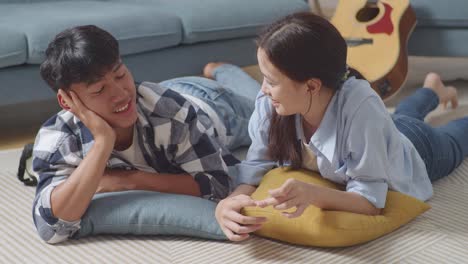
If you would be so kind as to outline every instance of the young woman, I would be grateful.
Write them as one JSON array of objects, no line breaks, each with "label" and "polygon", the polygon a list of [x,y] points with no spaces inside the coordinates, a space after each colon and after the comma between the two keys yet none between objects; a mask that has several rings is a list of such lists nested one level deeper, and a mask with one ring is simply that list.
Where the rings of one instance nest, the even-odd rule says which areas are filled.
[{"label": "young woman", "polygon": [[[269,26],[258,38],[258,63],[264,78],[249,125],[249,132],[252,142],[245,161],[238,165],[238,187],[230,196],[219,203],[216,209],[216,217],[228,239],[235,241],[246,239],[250,233],[260,228],[266,219],[240,215],[241,208],[248,206],[264,206],[273,205],[275,209],[284,210],[296,207],[296,212],[283,214],[287,217],[299,217],[310,204],[328,210],[338,210],[370,215],[377,215],[385,206],[387,191],[391,189],[424,200],[430,199],[433,193],[431,182],[446,176],[457,167],[468,154],[468,118],[459,119],[437,128],[432,127],[424,122],[424,117],[441,103],[451,102],[453,108],[457,106],[457,93],[454,87],[445,87],[436,73],[427,74],[423,87],[400,103],[393,115],[389,114],[382,101],[366,80],[356,78],[357,74],[352,74],[346,66],[347,48],[345,41],[334,27],[326,20],[310,13],[298,13],[286,17]],[[319,172],[324,178],[347,186],[345,191],[333,190],[289,179],[278,189],[270,190],[270,197],[261,201],[254,201],[249,196],[256,188],[264,174],[277,165],[288,165],[295,169],[304,168]]]}]

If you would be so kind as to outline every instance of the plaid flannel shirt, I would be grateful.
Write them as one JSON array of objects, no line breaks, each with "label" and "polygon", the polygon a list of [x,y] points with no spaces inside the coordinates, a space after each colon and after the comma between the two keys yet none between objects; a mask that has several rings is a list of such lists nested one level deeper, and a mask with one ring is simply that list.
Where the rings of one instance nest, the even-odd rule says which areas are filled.
[{"label": "plaid flannel shirt", "polygon": [[[214,200],[218,200],[227,196],[231,190],[233,180],[229,172],[233,170],[235,164],[239,162],[218,139],[218,135],[208,115],[177,92],[154,83],[145,82],[137,86],[137,105],[138,119],[136,124],[138,140],[145,159],[150,166],[160,173],[189,173],[198,182],[203,198]],[[80,120],[69,111],[61,111],[46,122],[40,130],[36,138],[33,154],[33,169],[39,176],[39,181],[33,206],[33,219],[40,236],[48,243],[57,243],[71,237],[80,227],[80,221],[68,222],[57,218],[52,214],[50,200],[51,192],[56,186],[65,181],[78,166],[93,145],[93,136]],[[108,160],[107,167],[114,169],[135,169],[134,166],[113,152]]]}]

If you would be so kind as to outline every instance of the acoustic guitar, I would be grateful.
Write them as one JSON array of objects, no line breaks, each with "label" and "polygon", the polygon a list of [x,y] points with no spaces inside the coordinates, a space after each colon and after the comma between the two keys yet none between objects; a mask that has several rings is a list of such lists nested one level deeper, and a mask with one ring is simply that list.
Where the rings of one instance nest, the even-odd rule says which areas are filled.
[{"label": "acoustic guitar", "polygon": [[410,5],[409,0],[376,0],[372,1],[360,0],[339,0],[335,13],[331,21],[340,32],[347,42],[348,48],[348,56],[347,61],[348,65],[361,73],[371,84],[374,89],[383,99],[387,99],[393,95],[402,87],[406,80],[408,69],[407,42],[412,31],[416,24],[416,17],[414,12]]}]

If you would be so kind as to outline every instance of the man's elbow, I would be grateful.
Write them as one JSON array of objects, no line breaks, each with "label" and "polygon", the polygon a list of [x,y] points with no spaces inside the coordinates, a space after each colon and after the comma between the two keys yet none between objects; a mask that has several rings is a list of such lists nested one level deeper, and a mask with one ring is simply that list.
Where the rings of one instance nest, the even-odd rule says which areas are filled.
[{"label": "man's elbow", "polygon": [[41,239],[45,242],[49,244],[57,244],[67,240],[73,234],[79,229],[79,223],[68,226],[63,224],[60,220],[56,224],[52,225],[48,224],[41,216],[35,215],[35,223],[38,234]]},{"label": "man's elbow", "polygon": [[46,223],[42,224],[37,225],[37,231],[40,238],[45,242],[49,244],[57,244],[67,240],[68,239],[68,235],[60,235],[54,227],[46,224]]}]

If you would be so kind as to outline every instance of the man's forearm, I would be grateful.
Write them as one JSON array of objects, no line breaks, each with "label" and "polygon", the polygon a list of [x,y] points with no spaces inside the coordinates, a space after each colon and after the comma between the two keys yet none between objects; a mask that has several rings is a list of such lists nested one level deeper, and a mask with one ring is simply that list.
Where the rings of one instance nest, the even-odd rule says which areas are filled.
[{"label": "man's forearm", "polygon": [[129,171],[121,170],[106,170],[104,177],[113,178],[112,182],[119,182],[118,186],[109,186],[107,191],[138,190],[144,190],[168,193],[182,194],[196,196],[201,196],[199,185],[190,174],[175,174],[153,173],[136,170]]},{"label": "man's forearm", "polygon": [[249,196],[255,191],[257,187],[256,187],[252,185],[245,184],[241,184],[236,187],[236,188],[229,196],[229,197],[236,196],[242,194],[249,195]]},{"label": "man's forearm", "polygon": [[51,203],[52,211],[55,217],[68,221],[75,221],[81,218],[84,213],[87,209],[91,200],[95,193],[104,171],[113,146],[102,142],[96,141],[90,151],[66,181],[57,186],[52,192],[51,197]]}]

